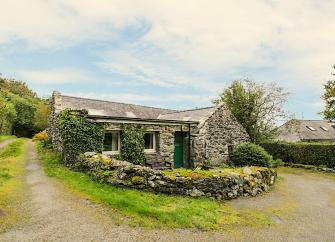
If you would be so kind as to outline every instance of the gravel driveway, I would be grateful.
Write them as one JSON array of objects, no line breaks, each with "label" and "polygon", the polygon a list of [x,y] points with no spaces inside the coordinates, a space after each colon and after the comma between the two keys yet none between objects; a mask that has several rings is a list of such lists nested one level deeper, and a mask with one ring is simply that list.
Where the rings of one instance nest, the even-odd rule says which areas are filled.
[{"label": "gravel driveway", "polygon": [[246,207],[261,210],[270,209],[281,204],[294,208],[291,214],[283,214],[277,213],[273,218],[277,225],[272,225],[266,228],[258,229],[252,227],[248,228],[240,228],[228,233],[212,232],[203,232],[195,230],[165,230],[134,228],[124,225],[119,226],[113,222],[113,214],[102,206],[94,204],[69,192],[60,184],[46,176],[40,166],[35,152],[34,145],[30,141],[28,148],[27,182],[30,195],[30,201],[27,205],[31,213],[30,222],[22,227],[0,234],[0,241],[264,241],[335,241],[335,181],[317,175],[309,174],[297,175],[286,173],[280,174],[284,179],[283,183],[284,187],[261,197],[234,200],[229,203],[235,207],[240,208]]}]

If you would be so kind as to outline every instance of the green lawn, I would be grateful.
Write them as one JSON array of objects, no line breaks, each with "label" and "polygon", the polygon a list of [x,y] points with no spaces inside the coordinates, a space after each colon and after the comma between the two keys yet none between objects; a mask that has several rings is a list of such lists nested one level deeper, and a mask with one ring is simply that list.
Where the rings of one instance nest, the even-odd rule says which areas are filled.
[{"label": "green lawn", "polygon": [[18,139],[0,151],[0,232],[5,230],[18,223],[18,222],[22,222],[27,214],[22,209],[18,208],[20,203],[22,202],[25,197],[25,184],[24,180],[25,168],[25,164],[24,153],[26,145],[26,139]]},{"label": "green lawn", "polygon": [[119,188],[93,181],[88,175],[70,170],[59,163],[60,159],[59,154],[50,151],[43,148],[39,143],[37,146],[40,159],[41,159],[46,172],[50,176],[60,180],[67,188],[76,193],[95,202],[102,203],[111,208],[120,220],[126,223],[137,226],[137,225],[149,227],[196,228],[207,230],[212,229],[229,229],[241,226],[261,226],[271,224],[271,220],[263,213],[245,209],[235,209],[224,203],[205,198],[194,199],[189,197],[155,194],[136,190]]}]

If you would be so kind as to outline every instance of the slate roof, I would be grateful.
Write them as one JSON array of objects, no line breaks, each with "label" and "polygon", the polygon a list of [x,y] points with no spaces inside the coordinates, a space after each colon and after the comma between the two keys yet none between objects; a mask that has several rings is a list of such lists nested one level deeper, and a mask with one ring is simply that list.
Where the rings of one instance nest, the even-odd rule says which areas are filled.
[{"label": "slate roof", "polygon": [[335,124],[324,120],[298,120],[294,119],[289,121],[280,127],[278,131],[279,131],[278,139],[291,142],[300,141],[323,141],[321,140],[328,141],[335,141]]},{"label": "slate roof", "polygon": [[187,122],[185,121],[199,122],[207,118],[215,111],[215,107],[210,107],[187,110],[179,111],[170,109],[166,109],[139,105],[108,101],[92,99],[62,95],[58,93],[61,101],[61,110],[68,108],[76,110],[85,109],[89,112],[89,115],[97,117],[114,117],[123,118],[146,119],[150,119],[180,121]]},{"label": "slate roof", "polygon": [[176,112],[176,110],[165,109],[145,106],[132,104],[99,100],[83,98],[61,95],[61,109],[69,108],[78,110],[82,109],[86,109],[89,113],[89,115],[100,116],[122,117],[129,118],[154,119],[157,119],[158,115],[174,112]]},{"label": "slate roof", "polygon": [[199,122],[205,119],[211,115],[215,110],[215,107],[208,107],[204,108],[201,108],[189,110],[179,111],[159,115],[158,119],[176,120],[185,121],[194,121]]}]

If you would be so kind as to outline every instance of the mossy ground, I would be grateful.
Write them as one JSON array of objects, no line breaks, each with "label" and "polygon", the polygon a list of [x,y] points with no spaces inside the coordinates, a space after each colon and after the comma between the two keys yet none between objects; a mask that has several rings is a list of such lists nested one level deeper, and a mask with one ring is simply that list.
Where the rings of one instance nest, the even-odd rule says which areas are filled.
[{"label": "mossy ground", "polygon": [[[238,167],[236,168],[216,168],[209,170],[196,170],[198,169],[193,170],[181,168],[176,169],[172,170],[167,170],[163,171],[164,175],[165,175],[171,178],[176,178],[176,175],[179,175],[183,177],[190,178],[206,178],[216,176],[225,176],[232,172],[236,173],[242,176],[246,175],[248,174],[243,173],[243,167]],[[257,167],[253,166],[254,167],[248,167],[254,172],[265,169],[261,167]]]},{"label": "mossy ground", "polygon": [[235,209],[226,203],[220,202],[206,198],[201,198],[195,199],[190,197],[155,194],[137,190],[119,188],[93,181],[88,175],[70,170],[64,166],[60,164],[60,158],[59,154],[49,151],[38,145],[38,153],[47,174],[52,177],[59,179],[66,187],[76,194],[95,202],[104,204],[111,208],[119,218],[119,222],[125,223],[136,226],[164,228],[162,227],[177,228],[196,228],[204,230],[214,230],[212,229],[227,230],[243,226],[264,226],[272,224],[272,220],[266,215],[260,211],[254,211],[250,209]]},{"label": "mossy ground", "polygon": [[0,220],[0,231],[3,231],[11,227],[24,220],[26,214],[20,205],[23,201],[25,197],[25,185],[24,181],[25,169],[25,161],[26,139],[17,139],[6,147],[0,152]]}]

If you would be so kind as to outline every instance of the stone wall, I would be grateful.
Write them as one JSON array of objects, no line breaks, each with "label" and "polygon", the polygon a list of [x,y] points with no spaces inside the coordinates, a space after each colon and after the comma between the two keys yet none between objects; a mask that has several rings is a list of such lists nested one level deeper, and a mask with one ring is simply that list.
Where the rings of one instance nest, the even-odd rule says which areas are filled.
[{"label": "stone wall", "polygon": [[50,112],[47,131],[48,135],[48,136],[51,140],[53,147],[54,150],[61,152],[62,150],[62,143],[59,129],[58,120],[58,116],[60,112],[62,109],[61,101],[61,97],[60,93],[54,91],[51,99],[50,102]]},{"label": "stone wall", "polygon": [[195,197],[204,196],[214,198],[220,200],[232,199],[242,196],[253,196],[268,191],[270,186],[274,184],[277,175],[274,170],[267,168],[244,168],[242,173],[237,173],[233,172],[221,174],[217,172],[212,174],[209,171],[204,174],[200,171],[192,171],[193,176],[186,176],[182,174],[165,171],[156,170],[150,168],[132,164],[124,161],[118,161],[105,156],[89,153],[81,157],[81,161],[78,163],[77,167],[88,174],[95,179],[113,185],[147,190],[147,191],[171,194],[189,195]]},{"label": "stone wall", "polygon": [[213,165],[215,165],[226,162],[229,158],[229,154],[228,149],[229,146],[235,146],[241,143],[249,141],[249,137],[244,128],[240,125],[236,119],[231,113],[224,105],[220,105],[217,109],[205,122],[199,124],[199,133],[193,136],[193,158],[196,165],[200,165],[206,160],[210,160]]}]

